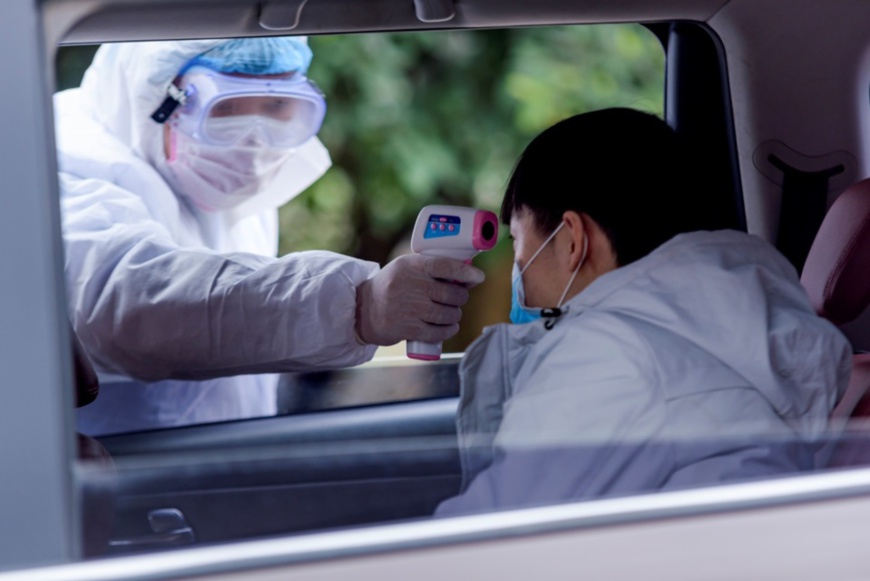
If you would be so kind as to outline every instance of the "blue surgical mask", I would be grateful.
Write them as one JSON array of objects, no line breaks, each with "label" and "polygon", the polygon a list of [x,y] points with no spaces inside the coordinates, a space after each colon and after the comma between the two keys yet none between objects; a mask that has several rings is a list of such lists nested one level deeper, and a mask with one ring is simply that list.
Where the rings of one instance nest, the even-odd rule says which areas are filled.
[{"label": "blue surgical mask", "polygon": [[[515,324],[522,324],[536,321],[542,318],[542,313],[545,309],[540,307],[534,308],[525,306],[525,294],[523,280],[523,274],[546,246],[564,226],[563,221],[547,238],[529,260],[521,270],[518,263],[514,261],[512,273],[512,306],[510,314],[510,321]],[[555,310],[557,314],[580,268],[585,260],[588,247],[588,238],[584,238],[584,247],[582,257],[562,295]]]},{"label": "blue surgical mask", "polygon": [[511,322],[515,324],[522,324],[536,321],[542,318],[541,308],[530,308],[525,306],[525,295],[522,276],[522,272],[519,267],[518,263],[515,261],[513,265],[512,278],[512,305],[510,315]]}]

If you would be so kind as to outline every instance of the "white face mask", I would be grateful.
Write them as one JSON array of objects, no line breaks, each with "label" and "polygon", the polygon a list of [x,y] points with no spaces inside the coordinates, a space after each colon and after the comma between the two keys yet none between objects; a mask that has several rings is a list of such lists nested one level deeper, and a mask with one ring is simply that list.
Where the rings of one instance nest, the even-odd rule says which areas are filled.
[{"label": "white face mask", "polygon": [[221,211],[235,208],[266,188],[270,184],[284,164],[293,154],[295,150],[268,148],[253,142],[238,146],[224,147],[203,144],[171,128],[169,157],[166,165],[172,173],[180,194],[204,211]]}]

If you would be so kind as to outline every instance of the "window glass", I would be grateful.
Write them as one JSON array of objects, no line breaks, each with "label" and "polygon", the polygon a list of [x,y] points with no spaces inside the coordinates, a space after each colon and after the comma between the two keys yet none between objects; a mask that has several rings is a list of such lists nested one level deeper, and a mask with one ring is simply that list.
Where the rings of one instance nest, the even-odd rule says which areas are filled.
[{"label": "window glass", "polygon": [[[313,56],[308,75],[324,93],[328,110],[318,135],[332,158],[331,169],[279,210],[279,255],[306,250],[327,250],[382,264],[410,251],[410,237],[418,211],[429,203],[465,206],[497,211],[512,167],[523,147],[541,130],[568,116],[608,106],[626,106],[661,115],[663,110],[664,54],[657,37],[640,25],[602,25],[478,31],[372,34],[312,37],[308,40]],[[379,349],[372,361],[361,368],[284,374],[278,382],[277,405],[246,410],[243,417],[295,413],[342,407],[456,395],[458,387],[453,379],[459,358],[447,355],[438,363],[420,365],[407,358],[405,342]],[[475,258],[475,264],[487,274],[486,281],[471,292],[458,334],[443,344],[444,353],[462,353],[487,325],[509,320],[512,252],[506,229],[494,249]],[[87,417],[93,435],[154,429],[154,422],[103,422],[109,407],[131,405],[128,386],[118,395],[115,384],[125,382],[114,373],[106,374],[101,401],[78,414]],[[97,47],[60,47],[57,59],[57,89],[76,88]],[[177,425],[208,423],[233,416],[191,413],[171,420]],[[150,383],[149,391],[172,390],[174,383]],[[217,389],[212,381],[203,383],[202,390]],[[199,397],[195,386],[188,399]]]},{"label": "window glass", "polygon": [[[787,313],[773,323],[786,339],[746,350],[741,322],[734,342],[704,342],[732,331],[712,315],[694,328],[687,311],[698,295],[714,297],[719,273],[681,290],[687,298],[667,311],[643,311],[657,284],[678,278],[679,260],[663,260],[645,275],[642,289],[606,313],[592,312],[577,333],[526,335],[503,351],[474,351],[459,377],[462,355],[487,327],[510,320],[514,255],[530,260],[522,233],[502,228],[497,246],[474,259],[488,279],[471,291],[458,334],[444,344],[445,355],[435,363],[408,360],[404,344],[383,348],[364,365],[255,377],[241,404],[267,397],[269,406],[206,413],[211,398],[221,395],[223,375],[244,383],[247,369],[232,362],[213,377],[190,382],[183,365],[169,373],[153,371],[147,355],[159,338],[144,332],[132,344],[142,349],[135,387],[112,361],[111,339],[96,338],[85,319],[72,317],[103,383],[99,398],[79,411],[80,421],[105,420],[97,430],[79,429],[99,439],[82,439],[77,474],[83,490],[86,552],[89,556],[125,554],[253,538],[688,488],[810,472],[820,466],[861,464],[861,446],[824,445],[832,385],[843,378],[842,345],[826,326],[812,327],[827,343],[807,346],[790,333],[808,322]],[[662,116],[665,58],[658,38],[638,24],[500,30],[315,36],[308,41],[313,57],[307,76],[320,88],[293,86],[294,75],[271,79],[306,104],[258,125],[225,123],[227,116],[203,114],[192,127],[222,144],[240,142],[251,128],[273,146],[295,138],[288,128],[299,110],[316,119],[319,89],[325,95],[326,111],[318,135],[331,159],[331,167],[260,226],[275,229],[278,256],[325,250],[383,265],[410,251],[410,237],[419,209],[434,203],[498,211],[520,153],[541,132],[573,114],[624,106]],[[116,245],[144,212],[162,216],[177,211],[128,197],[129,173],[118,171],[107,178],[81,157],[60,153],[68,262],[84,246],[75,229],[93,220],[99,245]],[[100,132],[95,126],[63,127],[77,104],[71,99],[97,47],[66,47],[58,52],[56,110],[61,151],[72,135],[85,141]],[[214,237],[192,240],[214,254],[232,254],[232,268],[256,263],[257,235],[249,247]],[[163,424],[126,423],[119,410],[137,406],[161,421],[171,414],[160,403],[187,397],[187,412]],[[117,283],[92,260],[88,276],[69,277],[82,300]],[[820,349],[833,354],[801,383],[788,383],[780,363],[819,358]],[[138,162],[151,164],[150,181],[165,175],[146,144],[138,144]],[[169,312],[162,324],[169,340],[191,327]],[[136,105],[130,98],[107,98],[98,105],[105,112]],[[264,107],[278,102],[259,95],[232,105]],[[204,319],[197,328],[214,339],[235,330],[210,327]],[[97,140],[87,146],[110,157],[121,148]],[[765,322],[759,306],[741,306],[747,320]],[[722,239],[740,258],[761,251]],[[178,136],[160,144],[166,151],[193,146]],[[134,274],[160,256],[136,256]],[[192,270],[206,286],[218,279],[212,272]],[[166,236],[185,238],[177,223],[170,218]],[[159,302],[162,288],[148,288],[143,300]],[[590,229],[578,248],[602,239]],[[221,80],[225,88],[248,82],[237,77]],[[797,301],[793,284],[778,297]],[[102,179],[112,184],[98,191],[86,190]],[[561,336],[546,348],[527,347]],[[258,346],[239,343],[239,354]],[[650,189],[649,199],[670,191]],[[148,314],[136,323],[148,329]]]}]

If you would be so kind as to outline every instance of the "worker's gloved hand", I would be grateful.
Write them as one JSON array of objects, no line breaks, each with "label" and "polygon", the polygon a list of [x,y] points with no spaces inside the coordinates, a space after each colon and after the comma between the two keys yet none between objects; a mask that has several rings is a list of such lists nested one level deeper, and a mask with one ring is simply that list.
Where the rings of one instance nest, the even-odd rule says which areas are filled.
[{"label": "worker's gloved hand", "polygon": [[429,342],[440,342],[456,335],[461,315],[461,308],[468,300],[468,289],[482,282],[485,277],[483,271],[458,260],[415,254],[408,254],[400,257],[386,265],[377,275],[357,287],[356,333],[364,343],[380,345],[391,345],[403,340],[411,340]]}]

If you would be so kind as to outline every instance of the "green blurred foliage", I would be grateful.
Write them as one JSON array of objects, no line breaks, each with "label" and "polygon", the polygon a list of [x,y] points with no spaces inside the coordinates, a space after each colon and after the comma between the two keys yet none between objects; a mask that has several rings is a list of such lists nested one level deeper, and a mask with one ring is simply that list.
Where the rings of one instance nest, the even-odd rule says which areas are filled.
[{"label": "green blurred foliage", "polygon": [[98,46],[89,45],[83,46],[62,47],[58,49],[55,64],[55,77],[56,89],[58,91],[79,86],[85,70],[90,65]]},{"label": "green blurred foliage", "polygon": [[511,169],[522,149],[539,131],[568,116],[604,107],[629,106],[659,114],[663,113],[664,53],[653,34],[639,25],[596,25],[498,30],[398,33],[313,37],[309,40],[315,56],[309,75],[326,93],[329,110],[320,136],[333,156],[334,166],[323,179],[281,211],[281,252],[313,248],[327,248],[383,263],[403,248],[421,206],[435,203],[468,205],[497,210]]}]

